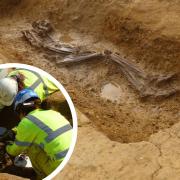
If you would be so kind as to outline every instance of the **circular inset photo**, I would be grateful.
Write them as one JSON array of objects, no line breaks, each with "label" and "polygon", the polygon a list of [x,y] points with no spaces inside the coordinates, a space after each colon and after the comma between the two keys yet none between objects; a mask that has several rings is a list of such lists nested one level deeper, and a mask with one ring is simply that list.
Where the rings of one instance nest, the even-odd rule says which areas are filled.
[{"label": "circular inset photo", "polygon": [[77,118],[75,109],[71,99],[62,85],[53,77],[51,75],[40,69],[29,65],[13,63],[0,65],[0,173],[6,173],[30,179],[51,179],[57,175],[64,167],[70,158],[75,146],[77,135]]}]

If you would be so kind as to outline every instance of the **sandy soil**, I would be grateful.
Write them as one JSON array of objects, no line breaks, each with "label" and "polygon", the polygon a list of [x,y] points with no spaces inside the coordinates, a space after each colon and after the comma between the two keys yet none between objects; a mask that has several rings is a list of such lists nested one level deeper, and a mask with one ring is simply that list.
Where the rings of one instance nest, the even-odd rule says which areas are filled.
[{"label": "sandy soil", "polygon": [[120,143],[111,141],[105,136],[100,132],[96,131],[89,123],[90,123],[87,118],[83,114],[79,115],[80,119],[79,138],[76,148],[71,160],[67,166],[60,174],[55,180],[62,179],[66,179],[71,180],[76,179],[81,180],[85,179],[89,180],[93,179],[104,180],[102,179],[113,180],[117,180],[121,179],[126,180],[168,180],[172,179],[174,180],[178,180],[180,176],[180,160],[179,150],[180,142],[179,137],[180,123],[179,123],[170,128],[172,129],[167,129],[151,136],[149,141],[144,141],[137,143],[122,144]]},{"label": "sandy soil", "polygon": [[[44,0],[36,0],[25,1],[9,5],[7,1],[2,3],[1,7],[5,7],[0,12],[1,19],[0,26],[0,54],[6,58],[6,62],[19,62],[34,65],[43,69],[56,77],[67,89],[78,109],[87,116],[88,122],[80,124],[79,131],[79,138],[75,153],[69,164],[60,177],[72,180],[75,176],[78,179],[142,179],[179,179],[180,175],[179,158],[179,144],[178,133],[180,112],[179,111],[179,105],[180,99],[178,95],[162,101],[141,101],[136,93],[120,72],[116,64],[109,62],[105,62],[95,59],[90,62],[67,67],[57,66],[53,60],[43,56],[45,52],[32,47],[26,42],[22,36],[21,30],[26,30],[34,20],[43,19],[49,19],[56,29],[55,38],[63,42],[84,46],[91,50],[102,51],[105,49],[110,49],[117,52],[123,57],[133,62],[146,72],[154,74],[165,74],[175,72],[179,74],[180,65],[179,61],[180,55],[179,51],[180,45],[180,24],[179,20],[180,5],[179,1],[175,0],[170,1],[151,0],[147,2],[143,0],[123,1],[125,0],[102,0],[94,1],[52,0],[51,2]],[[103,98],[102,89],[109,84],[113,85],[118,88],[118,97],[116,97],[116,101],[112,101],[112,94],[108,95],[108,99]],[[179,87],[179,80],[176,80],[174,85]],[[80,116],[79,119],[83,121],[84,117]]]},{"label": "sandy soil", "polygon": [[13,179],[18,180],[27,180],[24,178],[19,177],[11,175],[10,175],[3,173],[1,173],[1,175],[0,179],[3,180],[9,180]]}]

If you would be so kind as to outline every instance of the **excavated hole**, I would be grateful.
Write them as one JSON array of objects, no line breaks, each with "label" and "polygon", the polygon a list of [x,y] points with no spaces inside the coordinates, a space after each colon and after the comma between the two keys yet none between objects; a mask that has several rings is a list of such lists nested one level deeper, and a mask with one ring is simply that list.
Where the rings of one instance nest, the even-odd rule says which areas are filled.
[{"label": "excavated hole", "polygon": [[[51,74],[62,83],[69,93],[76,107],[89,118],[91,123],[86,126],[92,125],[107,136],[111,140],[125,143],[136,142],[147,140],[153,134],[163,129],[170,127],[179,121],[179,104],[180,100],[178,96],[173,97],[162,101],[148,100],[144,101],[140,100],[138,94],[132,87],[128,81],[124,78],[117,65],[111,62],[101,62],[95,58],[92,62],[82,63],[76,65],[64,67],[57,66],[54,62],[53,58],[48,60],[46,53],[36,48],[32,48],[22,37],[21,31],[29,29],[31,23],[36,20],[50,19],[56,29],[56,39],[68,43],[73,43],[77,45],[87,45],[90,50],[104,51],[106,49],[118,52],[147,72],[159,74],[168,72],[173,73],[179,71],[179,61],[180,57],[179,50],[180,46],[179,31],[179,24],[176,20],[177,13],[179,9],[175,9],[172,2],[172,6],[164,9],[163,2],[155,1],[149,4],[142,1],[126,1],[122,0],[104,1],[80,1],[68,0],[64,1],[54,0],[49,1],[43,0],[2,0],[0,3],[0,53],[7,59],[2,62],[15,62],[24,63],[36,66],[45,70]],[[17,118],[9,108],[5,108],[0,114],[0,125],[9,128],[13,127],[19,122]],[[54,99],[51,102],[56,110],[60,110],[68,119],[72,119],[66,102],[61,102]],[[133,145],[135,149],[134,153],[139,152],[141,146],[146,149],[146,145],[142,143],[138,143]],[[144,161],[147,166],[146,158],[139,160],[139,153],[137,156],[140,166]],[[160,32],[171,35],[172,39],[165,35],[162,38]],[[163,18],[170,13],[176,18]],[[131,159],[127,158],[128,161],[132,166]],[[121,172],[121,166],[117,173]],[[129,152],[126,153],[125,159]],[[84,127],[83,123],[80,127]],[[149,156],[148,152],[145,156]]]},{"label": "excavated hole", "polygon": [[[18,37],[14,40],[18,42],[19,48],[11,48],[8,43],[3,45],[5,51],[3,55],[9,55],[18,61],[18,57],[21,56],[21,63],[29,63],[46,70],[61,82],[65,81],[65,89],[70,90],[70,94],[76,106],[84,113],[85,113],[95,126],[112,140],[126,143],[143,141],[148,139],[150,135],[155,133],[162,129],[167,128],[178,122],[178,105],[176,102],[176,97],[158,102],[154,101],[141,101],[137,93],[122,75],[117,65],[112,62],[108,62],[108,63],[95,59],[90,62],[80,63],[76,65],[58,68],[55,63],[51,63],[50,67],[46,58],[42,57],[43,52],[39,53],[36,49],[32,49],[29,44]],[[15,119],[10,115],[8,109],[2,116],[1,114],[2,119],[6,119],[6,127],[12,127],[16,124]],[[64,109],[63,104],[59,107],[58,102],[54,101],[54,106],[57,108]],[[74,40],[77,44],[80,43],[79,39]],[[25,47],[25,54],[20,49]],[[69,33],[69,37],[73,38]],[[68,112],[64,112],[66,116]],[[27,59],[27,51],[28,53],[28,59]],[[35,59],[42,59],[38,61]],[[61,33],[60,31],[56,33]]]},{"label": "excavated hole", "polygon": [[[148,31],[144,30],[140,23],[123,17],[117,13],[112,15],[111,11],[105,15],[103,10],[99,11],[100,18],[96,21],[92,19],[93,24],[92,31],[89,27],[88,21],[80,23],[84,16],[80,13],[78,17],[72,17],[69,15],[71,11],[63,4],[64,7],[54,10],[52,6],[50,11],[39,14],[41,5],[44,1],[38,1],[36,5],[35,10],[30,7],[36,1],[25,6],[25,2],[19,11],[27,21],[22,21],[21,17],[17,15],[18,11],[18,5],[15,12],[11,8],[13,23],[2,14],[4,20],[0,22],[2,28],[1,37],[0,52],[6,57],[12,59],[17,62],[31,64],[46,70],[61,82],[65,82],[65,87],[69,92],[75,104],[82,112],[86,114],[91,121],[93,125],[105,134],[112,140],[126,143],[147,140],[151,134],[155,133],[162,129],[167,128],[171,126],[179,121],[178,113],[179,109],[178,97],[174,97],[160,101],[148,100],[143,102],[139,98],[137,92],[133,90],[131,86],[119,70],[118,65],[111,62],[102,62],[96,59],[90,62],[65,67],[57,66],[52,59],[45,58],[46,52],[40,50],[36,48],[32,48],[20,35],[21,30],[29,29],[30,24],[35,20],[45,18],[52,20],[56,28],[57,40],[68,43],[73,43],[77,45],[86,45],[91,50],[103,51],[107,48],[113,51],[123,52],[130,61],[134,56],[133,62],[147,72],[153,73],[154,68],[162,72],[177,69],[178,51],[174,51],[175,47],[179,47],[178,42],[169,41],[160,37],[155,41],[151,42],[151,34],[155,40],[157,34],[152,34]],[[10,122],[15,122],[13,117],[6,117],[7,114],[0,116]],[[168,56],[163,55],[167,48],[170,48]],[[10,33],[11,26],[13,30]],[[53,10],[56,12],[53,15]],[[96,23],[98,25],[96,30]]]},{"label": "excavated hole", "polygon": [[[168,128],[179,121],[178,114],[178,102],[176,102],[176,97],[159,101],[149,100],[145,101],[141,101],[136,91],[135,92],[127,81],[118,70],[118,67],[112,63],[108,64],[101,62],[95,60],[94,62],[83,64],[77,65],[73,67],[67,67],[68,70],[65,76],[68,75],[74,80],[70,82],[73,87],[74,91],[72,95],[75,99],[75,103],[77,107],[79,107],[82,112],[85,113],[96,127],[110,138],[111,140],[126,143],[133,142],[137,142],[141,141],[148,140],[148,137],[162,129]],[[109,72],[112,70],[113,68],[113,72]]]}]

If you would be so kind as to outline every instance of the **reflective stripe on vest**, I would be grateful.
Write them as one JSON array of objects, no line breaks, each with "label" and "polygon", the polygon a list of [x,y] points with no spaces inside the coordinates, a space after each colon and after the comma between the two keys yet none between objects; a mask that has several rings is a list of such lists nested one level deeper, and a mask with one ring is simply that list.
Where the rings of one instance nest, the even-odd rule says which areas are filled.
[{"label": "reflective stripe on vest", "polygon": [[42,143],[39,144],[26,142],[24,141],[18,141],[16,138],[15,143],[17,146],[22,146],[27,147],[33,145],[33,144],[38,146],[42,149],[44,150],[44,144]]},{"label": "reflective stripe on vest", "polygon": [[57,137],[68,131],[72,129],[71,125],[70,124],[64,125],[66,126],[61,127],[58,129],[54,131],[45,124],[40,120],[36,117],[31,115],[28,115],[25,117],[35,124],[43,131],[47,133],[48,135],[45,140],[47,141],[45,142],[49,142],[53,140]]},{"label": "reflective stripe on vest", "polygon": [[[15,140],[15,144],[18,146],[22,146],[27,147],[32,145],[33,144],[38,146],[42,149],[44,150],[44,144],[42,143],[38,144],[26,142]],[[55,157],[58,161],[59,160],[65,157],[69,150],[70,149],[66,149],[66,150],[60,152],[56,154],[55,153]]]},{"label": "reflective stripe on vest", "polygon": [[57,159],[61,159],[65,157],[69,150],[70,149],[67,149],[61,152],[56,154],[55,157]]},{"label": "reflective stripe on vest", "polygon": [[17,140],[15,140],[15,144],[18,146],[29,146],[33,143],[19,141]]},{"label": "reflective stripe on vest", "polygon": [[[48,143],[52,141],[59,136],[68,131],[72,129],[72,128],[70,124],[64,125],[66,126],[61,127],[54,131],[45,124],[40,120],[36,117],[31,115],[27,115],[26,118],[30,120],[33,123],[39,127],[42,131],[46,132],[48,136],[46,137],[45,141]],[[65,150],[56,154],[55,153],[55,157],[58,161],[58,159],[61,159],[65,157],[68,151],[68,150],[69,149]],[[41,142],[38,146],[42,148],[43,150],[44,148],[44,144],[42,143]]]},{"label": "reflective stripe on vest", "polygon": [[[48,135],[45,140],[48,143],[52,141],[57,137],[68,131],[72,129],[72,128],[70,124],[64,125],[66,126],[61,127],[54,131],[45,124],[40,120],[36,117],[31,115],[28,115],[25,117],[36,125],[43,131],[47,133]],[[69,149],[67,149],[65,150],[60,152],[56,154],[55,153],[55,158],[58,160],[64,158],[66,155]],[[41,142],[38,146],[43,149],[44,149],[44,144],[42,143]],[[22,144],[26,144],[27,143],[23,142]],[[30,146],[32,144],[30,143],[29,143]],[[27,144],[28,146],[28,142]]]},{"label": "reflective stripe on vest", "polygon": [[42,144],[38,144],[40,145],[33,143],[22,141],[18,141],[16,138],[15,143],[17,146],[22,146],[26,147],[30,146],[34,144],[42,148],[43,150],[43,148]]},{"label": "reflective stripe on vest", "polygon": [[62,127],[61,127],[55,131],[52,131],[45,140],[47,141],[45,142],[50,142],[57,137],[66,132],[72,129],[71,125],[69,124],[66,125]]},{"label": "reflective stripe on vest", "polygon": [[48,88],[43,79],[37,72],[33,71],[32,71],[28,69],[17,68],[17,70],[26,70],[34,74],[34,76],[35,74],[38,79],[28,88],[32,88],[30,89],[35,90],[40,84],[41,82],[43,85],[43,86],[45,93],[46,98],[49,94],[48,89]]},{"label": "reflective stripe on vest", "polygon": [[37,118],[36,117],[31,115],[27,115],[26,118],[28,119],[36,125],[42,130],[48,134],[50,134],[50,133],[54,131],[50,128],[48,127],[50,126],[48,126],[41,121]]},{"label": "reflective stripe on vest", "polygon": [[34,90],[40,85],[41,81],[41,79],[37,79],[29,88],[33,90]]}]

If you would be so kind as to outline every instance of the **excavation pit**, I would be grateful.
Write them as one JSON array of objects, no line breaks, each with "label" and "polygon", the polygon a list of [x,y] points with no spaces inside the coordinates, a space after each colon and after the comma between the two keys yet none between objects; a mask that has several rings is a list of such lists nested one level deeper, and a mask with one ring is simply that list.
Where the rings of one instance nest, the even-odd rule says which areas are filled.
[{"label": "excavation pit", "polygon": [[[147,2],[143,0],[139,1],[81,1],[77,2],[72,0],[63,1],[51,0],[51,7],[47,1],[37,0],[19,2],[15,7],[10,9],[10,14],[8,18],[4,12],[0,15],[1,19],[0,26],[0,54],[6,58],[6,62],[16,62],[25,63],[39,67],[53,75],[65,86],[77,108],[86,115],[93,127],[98,131],[106,135],[109,139],[123,144],[126,146],[138,147],[157,133],[164,131],[179,122],[179,94],[166,98],[158,99],[148,98],[142,99],[137,91],[123,74],[117,63],[113,62],[108,59],[102,60],[94,57],[91,61],[70,65],[57,65],[56,61],[59,60],[56,55],[48,54],[42,49],[33,46],[25,40],[22,31],[31,29],[33,21],[48,19],[51,23],[55,30],[53,38],[59,43],[67,43],[71,45],[86,47],[89,51],[103,52],[107,49],[117,53],[123,60],[127,60],[147,74],[153,77],[163,75],[167,76],[174,73],[179,74],[180,65],[179,60],[180,38],[179,29],[180,25],[178,17],[179,7],[179,2],[174,0],[170,3],[163,1],[153,1]],[[179,79],[167,82],[166,87],[173,87],[169,90],[179,88]],[[122,168],[118,172],[124,171],[122,174],[132,174],[124,172],[127,168]],[[146,161],[146,159],[138,159],[139,164]],[[150,83],[156,85],[151,77]],[[141,92],[148,92],[139,87]],[[78,157],[81,157],[83,150],[81,150]],[[83,165],[81,171],[84,172],[85,168]],[[156,144],[162,140],[159,137]],[[120,156],[120,162],[125,159]],[[144,82],[141,76],[139,81]],[[86,132],[81,136],[86,137]],[[162,88],[163,83],[158,86]],[[78,167],[73,171],[77,172]],[[135,154],[139,150],[137,147]],[[132,168],[128,162],[128,167]]]}]

